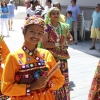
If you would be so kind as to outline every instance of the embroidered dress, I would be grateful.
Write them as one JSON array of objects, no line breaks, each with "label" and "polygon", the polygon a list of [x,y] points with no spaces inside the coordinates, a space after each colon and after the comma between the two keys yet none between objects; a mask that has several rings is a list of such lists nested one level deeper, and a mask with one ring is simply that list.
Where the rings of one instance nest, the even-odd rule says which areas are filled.
[{"label": "embroidered dress", "polygon": [[95,73],[91,86],[88,97],[88,100],[100,100],[100,60],[97,67],[97,68],[95,72]]},{"label": "embroidered dress", "polygon": [[[69,54],[67,50],[67,48],[65,45],[62,50],[60,47],[52,48],[48,49],[50,48],[47,48],[53,55],[55,57],[56,61],[60,61],[59,60],[62,62],[61,67],[60,69],[62,74],[65,78],[65,82],[63,86],[64,87],[62,87],[56,91],[54,92],[55,98],[55,100],[70,100],[70,92],[69,81],[68,70],[68,66],[67,59],[70,58]],[[51,25],[47,25],[47,29],[45,30],[49,37],[48,36],[48,41],[54,43],[58,42],[59,41],[59,37],[64,34],[64,30],[66,27],[66,33],[68,33],[69,26],[66,24],[59,22],[58,27],[56,27],[56,28]],[[40,44],[39,42],[38,47],[43,47],[41,42]],[[67,34],[66,35],[67,37]]]},{"label": "embroidered dress", "polygon": [[2,69],[1,65],[4,64],[4,62],[6,58],[6,57],[10,52],[4,40],[3,41],[3,36],[0,36],[0,96],[0,100],[7,100],[8,97],[3,95],[1,92],[1,78],[3,70],[3,67]]},{"label": "embroidered dress", "polygon": [[[55,90],[59,88],[63,85],[64,81],[64,78],[61,73],[60,70],[57,70],[53,76],[52,76],[50,80],[50,85],[52,82],[52,86],[49,88],[42,89],[38,90],[30,91],[29,87],[28,89],[27,86],[28,85],[34,83],[40,76],[44,76],[47,75],[50,70],[55,66],[56,62],[54,58],[49,51],[42,49],[36,49],[34,52],[29,50],[24,46],[23,47],[13,53],[8,55],[5,65],[4,72],[3,70],[2,86],[2,90],[3,94],[7,95],[11,97],[11,100],[54,100],[54,95],[51,93]],[[9,72],[8,70],[10,70],[10,74]]]}]

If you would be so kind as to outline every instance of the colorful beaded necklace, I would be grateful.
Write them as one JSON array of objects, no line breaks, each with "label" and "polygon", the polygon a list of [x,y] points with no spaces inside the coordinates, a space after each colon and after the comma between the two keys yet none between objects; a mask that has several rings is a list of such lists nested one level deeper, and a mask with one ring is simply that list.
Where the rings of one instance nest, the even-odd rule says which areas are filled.
[{"label": "colorful beaded necklace", "polygon": [[24,46],[22,48],[24,51],[35,59],[37,59],[35,60],[39,62],[35,62],[30,64],[22,65],[21,69],[23,69],[21,70],[33,68],[37,69],[35,67],[39,66],[41,69],[41,66],[45,66],[45,60],[41,59],[40,57],[36,56],[37,52],[37,49],[33,50],[35,51],[30,51],[29,49]]},{"label": "colorful beaded necklace", "polygon": [[59,22],[57,27],[56,27],[51,24],[52,27],[56,33],[58,38],[57,42],[61,41],[60,40],[60,38],[62,34],[62,30],[60,26],[60,24]]}]

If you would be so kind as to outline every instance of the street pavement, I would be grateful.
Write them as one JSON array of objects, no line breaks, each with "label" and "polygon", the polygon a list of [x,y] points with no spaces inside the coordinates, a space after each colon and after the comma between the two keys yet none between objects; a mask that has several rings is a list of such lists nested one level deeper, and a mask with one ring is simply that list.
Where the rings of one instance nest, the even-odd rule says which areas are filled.
[{"label": "street pavement", "polygon": [[[92,79],[94,75],[95,70],[97,66],[97,64],[99,60],[100,55],[99,48],[99,43],[96,43],[96,50],[92,50],[92,51],[88,49],[91,47],[91,40],[86,40],[88,41],[79,41],[78,45],[73,44],[69,46],[68,50],[70,55],[70,59],[68,60],[69,66],[69,76],[70,80],[71,94],[71,100],[87,100],[89,90],[91,85]],[[12,52],[22,46],[24,40],[22,32],[21,27],[23,24],[24,19],[26,10],[24,7],[19,7],[19,8],[16,12],[15,10],[16,15],[14,21],[13,28],[14,29],[10,31],[10,37],[5,37],[4,40],[5,40],[7,44],[10,49],[11,53]],[[6,35],[6,31],[4,29],[5,33],[4,35]]]}]

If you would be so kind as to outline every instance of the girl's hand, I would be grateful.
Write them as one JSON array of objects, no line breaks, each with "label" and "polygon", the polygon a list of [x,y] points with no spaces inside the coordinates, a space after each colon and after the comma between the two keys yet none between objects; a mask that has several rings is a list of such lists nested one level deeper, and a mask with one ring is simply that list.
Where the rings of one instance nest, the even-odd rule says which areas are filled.
[{"label": "girl's hand", "polygon": [[64,35],[62,35],[60,39],[60,44],[61,46],[65,45],[66,41],[66,36]]},{"label": "girl's hand", "polygon": [[49,81],[48,77],[41,76],[39,79],[34,82],[31,86],[31,90],[39,90],[45,88],[47,85],[48,80]]}]

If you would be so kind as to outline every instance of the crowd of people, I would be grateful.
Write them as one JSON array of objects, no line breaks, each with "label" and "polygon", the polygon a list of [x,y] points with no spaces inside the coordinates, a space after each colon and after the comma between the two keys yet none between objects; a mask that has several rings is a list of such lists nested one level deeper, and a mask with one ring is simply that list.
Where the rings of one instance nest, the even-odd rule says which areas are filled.
[{"label": "crowd of people", "polygon": [[[24,38],[24,42],[21,48],[20,48],[12,53],[10,53],[9,49],[3,39],[3,24],[5,23],[7,31],[7,36],[9,36],[9,32],[12,28],[14,13],[14,9],[16,8],[13,0],[10,0],[9,4],[7,4],[5,0],[2,0],[1,3],[0,11],[1,25],[2,28],[0,38],[0,76],[1,84],[0,88],[1,90],[0,97],[2,100],[6,100],[10,97],[10,100],[70,100],[70,89],[69,80],[68,59],[70,58],[70,54],[68,52],[68,45],[72,44],[74,42],[76,46],[78,42],[77,37],[77,30],[78,22],[80,15],[80,9],[78,5],[76,4],[78,0],[71,0],[71,4],[67,7],[65,16],[61,12],[61,6],[59,2],[52,2],[52,0],[45,0],[45,3],[43,2],[44,0],[39,1],[37,0],[26,0],[25,3],[27,16],[25,18],[24,24],[22,28],[22,33]],[[93,12],[91,24],[91,38],[93,38],[93,44],[91,48],[90,47],[91,50],[95,49],[95,40],[96,38],[100,39],[100,4],[97,4],[96,9],[97,10]],[[99,80],[99,73],[100,61],[99,63],[95,78],[93,79],[93,83],[91,88],[90,91],[88,100],[99,100],[99,86],[98,88]],[[71,31],[74,31],[74,39],[72,36]],[[2,68],[3,64],[5,66]]]}]

